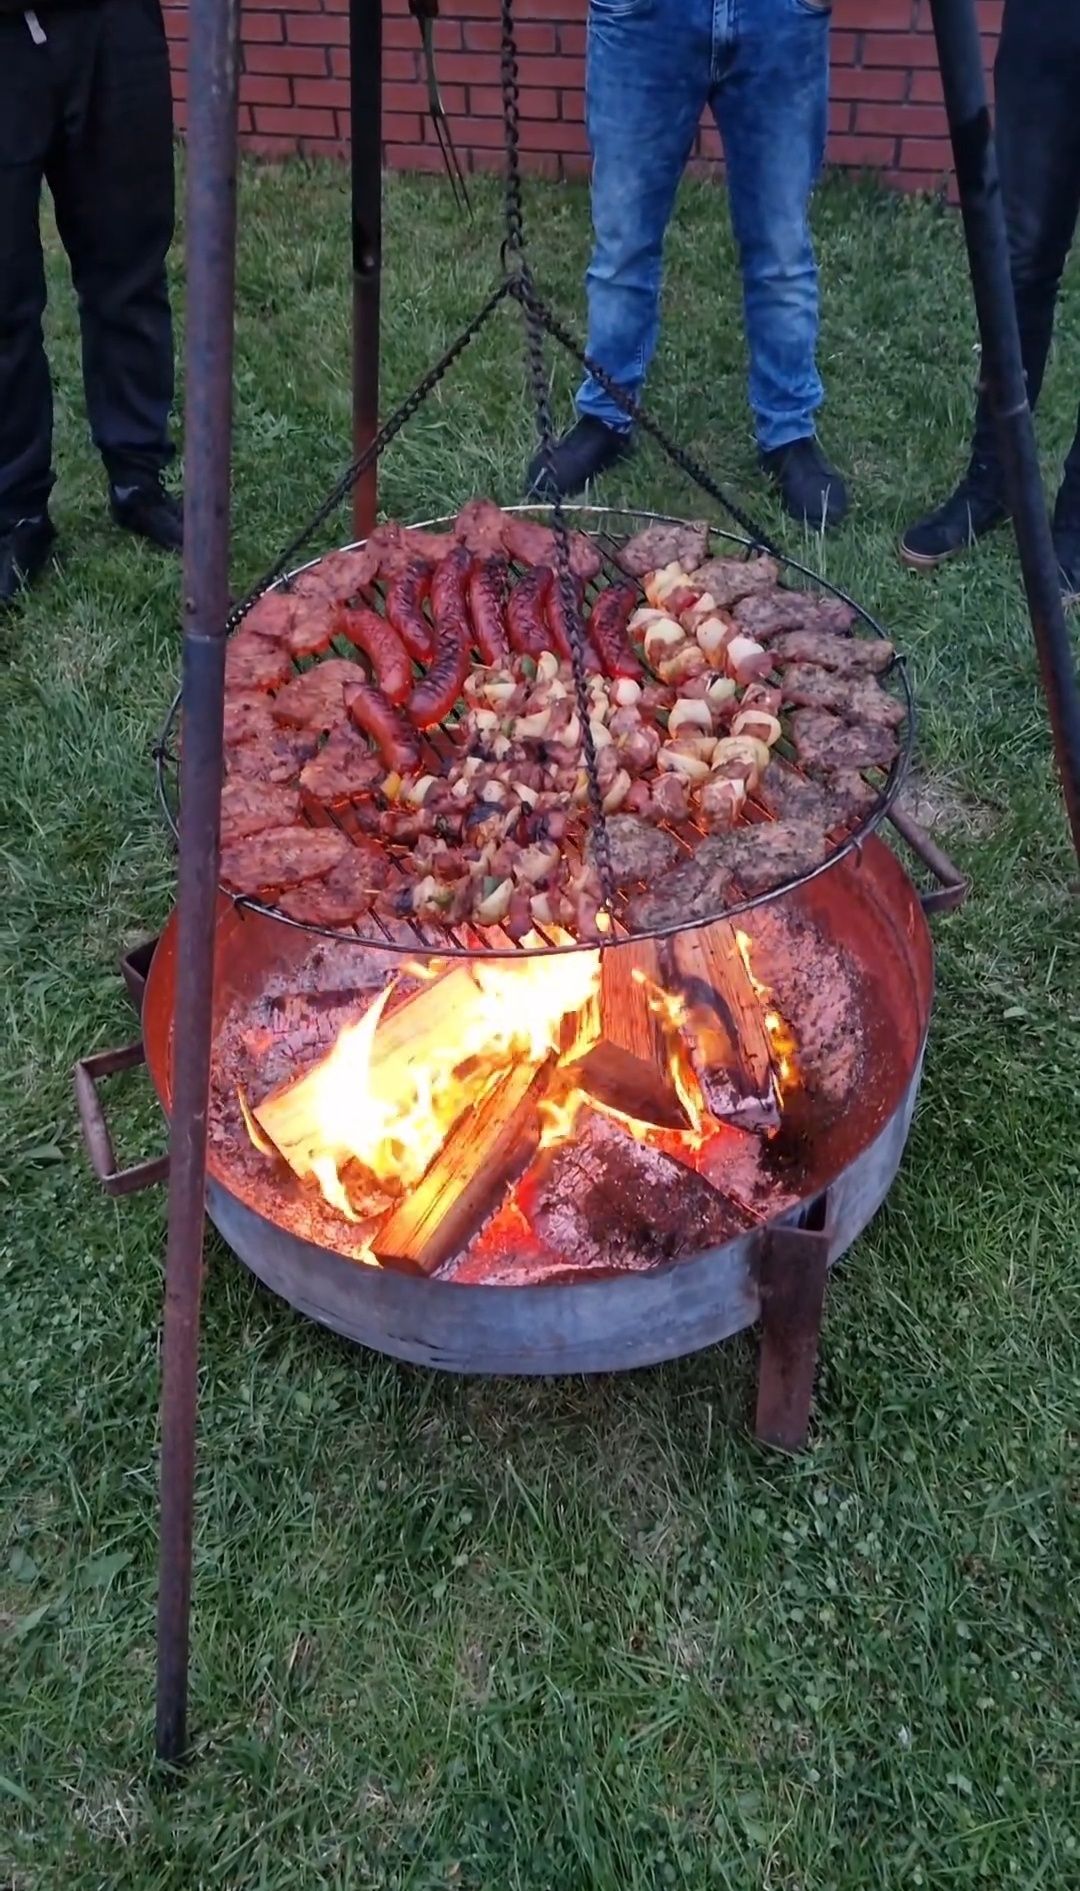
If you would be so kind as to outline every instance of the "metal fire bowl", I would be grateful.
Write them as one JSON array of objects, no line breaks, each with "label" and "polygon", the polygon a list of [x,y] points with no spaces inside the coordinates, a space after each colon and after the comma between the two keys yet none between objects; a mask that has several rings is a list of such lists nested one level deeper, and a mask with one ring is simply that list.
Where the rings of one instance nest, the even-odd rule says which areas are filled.
[{"label": "metal fire bowl", "polygon": [[[521,1375],[603,1372],[643,1367],[705,1348],[756,1322],[761,1308],[759,1278],[772,1232],[780,1226],[826,1225],[830,1266],[852,1243],[879,1209],[899,1168],[917,1097],[933,996],[933,956],[929,931],[916,888],[883,842],[872,838],[861,850],[790,896],[791,907],[852,956],[859,968],[876,1051],[855,1103],[811,1137],[804,1200],[779,1218],[725,1244],[644,1273],[520,1286],[456,1284],[370,1267],[300,1238],[269,1220],[210,1150],[207,1212],[225,1241],[258,1279],[305,1315],[354,1341],[399,1359],[452,1372]],[[215,1024],[237,998],[252,1000],[269,976],[300,964],[311,950],[308,937],[241,910],[222,898],[216,937]],[[143,1036],[149,1072],[164,1110],[169,1114],[177,938],[175,913],[168,922],[152,960],[143,1003]]]}]

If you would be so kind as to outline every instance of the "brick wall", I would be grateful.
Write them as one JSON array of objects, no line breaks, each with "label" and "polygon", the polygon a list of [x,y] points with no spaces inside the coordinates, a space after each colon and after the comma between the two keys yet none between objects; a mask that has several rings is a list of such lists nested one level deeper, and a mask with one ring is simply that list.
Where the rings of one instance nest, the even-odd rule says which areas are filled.
[{"label": "brick wall", "polygon": [[[927,0],[836,0],[833,15],[829,161],[837,166],[878,169],[889,182],[910,189],[937,189],[951,166]],[[348,135],[348,0],[242,0],[241,130],[247,147],[264,156],[346,154]],[[519,0],[517,11],[522,70],[522,148],[530,171],[549,176],[582,175],[588,166],[582,85],[586,0]],[[502,130],[499,85],[499,0],[442,0],[443,15],[436,27],[441,87],[462,161],[477,171],[501,165]],[[424,118],[425,96],[417,47],[417,29],[404,0],[385,0],[383,129],[387,164],[405,170],[441,170],[440,154]],[[179,124],[183,127],[186,92],[187,18],[185,0],[165,0]],[[1000,23],[1002,0],[976,0],[989,64]],[[709,170],[720,161],[716,130],[708,124],[699,136],[698,165]]]}]

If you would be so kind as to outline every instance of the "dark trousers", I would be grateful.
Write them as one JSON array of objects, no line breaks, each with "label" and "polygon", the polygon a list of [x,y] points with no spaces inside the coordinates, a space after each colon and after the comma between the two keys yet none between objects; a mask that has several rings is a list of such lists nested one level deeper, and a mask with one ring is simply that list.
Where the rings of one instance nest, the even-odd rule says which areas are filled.
[{"label": "dark trousers", "polygon": [[52,389],[41,330],[47,294],[38,220],[43,180],[49,187],[78,298],[86,403],[93,437],[112,481],[121,485],[159,471],[172,456],[167,427],[173,392],[173,345],[165,266],[174,220],[171,94],[167,51],[159,0],[100,0],[100,4],[39,7],[46,43],[36,44],[23,15],[0,13],[0,526],[44,510],[52,485]]},{"label": "dark trousers", "polygon": [[[1051,340],[1058,290],[1080,213],[1080,0],[1007,0],[995,69],[995,126],[1003,201],[1010,245],[1011,269],[1029,397],[1033,409],[1041,390]],[[980,400],[973,443],[973,464],[1000,480],[993,418],[985,395]],[[1080,418],[1065,468],[1065,490],[1080,503]]]}]

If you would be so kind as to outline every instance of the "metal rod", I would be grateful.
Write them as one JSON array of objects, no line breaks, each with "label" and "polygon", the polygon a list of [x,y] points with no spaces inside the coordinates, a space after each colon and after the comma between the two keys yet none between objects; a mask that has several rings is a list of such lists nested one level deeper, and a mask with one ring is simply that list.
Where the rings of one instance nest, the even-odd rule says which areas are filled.
[{"label": "metal rod", "polygon": [[[382,0],[350,0],[351,231],[353,283],[353,343],[352,347],[354,455],[360,455],[370,444],[378,430],[382,221],[382,136],[381,113],[382,71]],[[365,538],[375,526],[378,500],[378,470],[375,464],[355,484],[353,496],[355,537]]]},{"label": "metal rod", "polygon": [[997,425],[999,449],[1064,797],[1077,854],[1080,859],[1080,692],[1071,651],[1025,379],[1009,261],[1008,244],[982,59],[982,49],[973,0],[930,0],[983,354],[983,371]]},{"label": "metal rod", "polygon": [[156,1749],[159,1760],[176,1766],[186,1753],[198,1357],[218,858],[228,569],[236,213],[238,0],[190,0],[190,84],[186,208],[186,489],[183,664],[184,788],[180,822],[178,949],[161,1402],[160,1561],[157,1625]]}]

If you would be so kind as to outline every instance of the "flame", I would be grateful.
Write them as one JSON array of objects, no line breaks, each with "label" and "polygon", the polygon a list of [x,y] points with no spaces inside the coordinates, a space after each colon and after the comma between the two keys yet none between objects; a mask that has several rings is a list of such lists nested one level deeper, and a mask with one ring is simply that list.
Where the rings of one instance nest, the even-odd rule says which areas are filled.
[{"label": "flame", "polygon": [[784,1097],[800,1080],[796,1058],[797,1044],[791,1028],[777,1008],[772,990],[755,975],[752,962],[752,942],[745,932],[735,928],[736,945],[752,989],[763,1008],[763,1020],[769,1037],[776,1074],[774,1086],[778,1103],[782,1106]]},{"label": "flame", "polygon": [[[359,1162],[375,1180],[395,1191],[409,1189],[422,1179],[454,1123],[481,1100],[495,1072],[523,1059],[536,1069],[558,1049],[563,1018],[584,1012],[598,990],[600,955],[594,950],[531,959],[478,961],[446,972],[414,996],[407,1018],[414,1031],[395,1029],[385,1010],[397,982],[387,986],[358,1022],[343,1029],[328,1055],[314,1068],[254,1111],[253,1140],[268,1139],[301,1178],[314,1180],[333,1207],[357,1221],[342,1174],[350,1162]],[[393,1042],[384,1055],[388,1029]]]}]

